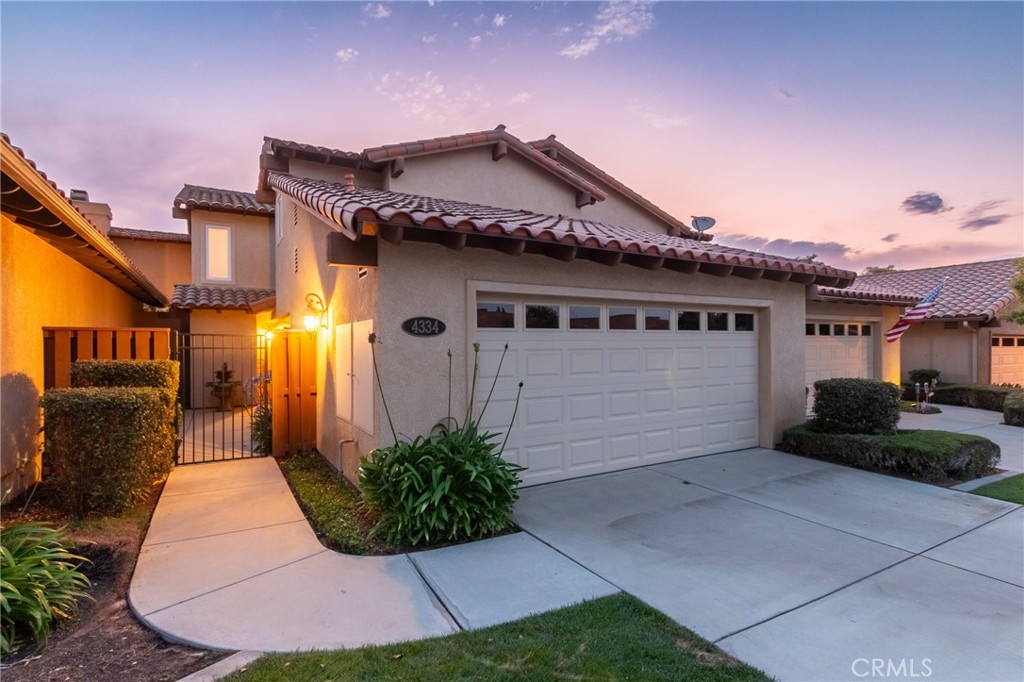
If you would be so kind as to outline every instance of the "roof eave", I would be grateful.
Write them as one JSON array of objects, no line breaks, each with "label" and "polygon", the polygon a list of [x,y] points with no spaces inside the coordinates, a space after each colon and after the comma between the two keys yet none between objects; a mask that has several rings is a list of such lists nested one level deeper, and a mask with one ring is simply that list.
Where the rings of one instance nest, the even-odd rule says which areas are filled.
[{"label": "roof eave", "polygon": [[[142,302],[157,307],[166,307],[170,302],[149,279],[96,227],[89,221],[37,171],[23,155],[17,152],[5,136],[2,140],[2,160],[3,172],[70,230],[114,269],[120,271],[132,285],[113,280],[97,265],[89,264],[77,259],[84,265]],[[21,225],[45,238],[57,238],[25,225]]]}]

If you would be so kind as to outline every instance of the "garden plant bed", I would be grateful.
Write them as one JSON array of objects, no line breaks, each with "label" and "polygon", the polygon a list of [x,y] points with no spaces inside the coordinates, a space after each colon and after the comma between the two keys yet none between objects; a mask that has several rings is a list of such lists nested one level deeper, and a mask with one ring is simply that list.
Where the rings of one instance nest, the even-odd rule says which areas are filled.
[{"label": "garden plant bed", "polygon": [[23,521],[44,521],[57,527],[66,526],[65,538],[74,545],[73,551],[92,561],[82,568],[93,584],[89,591],[90,599],[80,599],[78,613],[70,620],[57,623],[47,645],[40,650],[32,641],[21,640],[4,660],[2,676],[4,682],[79,681],[83,682],[174,681],[203,668],[227,656],[230,652],[215,652],[168,643],[136,619],[127,602],[128,589],[143,538],[163,485],[155,486],[148,498],[123,515],[115,517],[92,515],[81,521],[72,521],[47,504],[46,483],[40,485],[27,506],[20,499],[2,507],[4,527]]},{"label": "garden plant bed", "polygon": [[[299,505],[320,541],[328,548],[342,553],[358,555],[390,555],[421,550],[428,548],[397,545],[372,536],[371,531],[379,520],[378,515],[366,506],[359,491],[350,483],[338,475],[318,453],[307,451],[281,459],[279,465]],[[519,531],[515,526],[489,537],[497,537]],[[428,547],[435,548],[458,543],[437,543]]]}]

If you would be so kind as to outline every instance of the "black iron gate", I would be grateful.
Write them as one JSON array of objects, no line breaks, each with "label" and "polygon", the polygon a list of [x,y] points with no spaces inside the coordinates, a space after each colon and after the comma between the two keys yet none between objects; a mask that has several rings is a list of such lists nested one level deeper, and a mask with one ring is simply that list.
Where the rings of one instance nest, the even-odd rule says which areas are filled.
[{"label": "black iron gate", "polygon": [[270,455],[271,441],[270,382],[271,378],[266,337],[262,335],[241,335],[186,333],[176,335],[173,352],[181,367],[180,400],[182,411],[179,430],[179,445],[175,462],[180,465]]}]

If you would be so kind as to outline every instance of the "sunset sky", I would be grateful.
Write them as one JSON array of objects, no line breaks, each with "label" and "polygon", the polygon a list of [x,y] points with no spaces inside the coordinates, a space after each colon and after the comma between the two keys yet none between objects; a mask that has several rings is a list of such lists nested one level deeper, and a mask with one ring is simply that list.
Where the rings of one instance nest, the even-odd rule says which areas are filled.
[{"label": "sunset sky", "polygon": [[715,216],[715,242],[786,256],[816,255],[829,264],[859,271],[871,264],[910,268],[1019,256],[1024,250],[1024,4],[1018,2],[786,3],[672,2],[661,3],[263,2],[191,2],[44,3],[0,2],[2,55],[2,130],[63,189],[86,188],[93,200],[110,203],[118,226],[183,232],[185,222],[171,218],[171,202],[183,183],[254,191],[263,135],[354,151],[377,145],[493,128],[500,123],[523,141],[556,134],[558,139],[677,217]]}]

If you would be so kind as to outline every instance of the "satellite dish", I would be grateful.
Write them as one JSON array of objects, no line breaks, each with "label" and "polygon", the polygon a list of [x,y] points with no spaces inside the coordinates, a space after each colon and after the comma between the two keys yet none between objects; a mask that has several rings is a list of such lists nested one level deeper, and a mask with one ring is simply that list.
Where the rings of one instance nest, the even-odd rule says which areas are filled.
[{"label": "satellite dish", "polygon": [[698,233],[702,234],[713,226],[714,226],[716,222],[714,218],[706,216],[691,216],[692,220],[692,226]]}]

